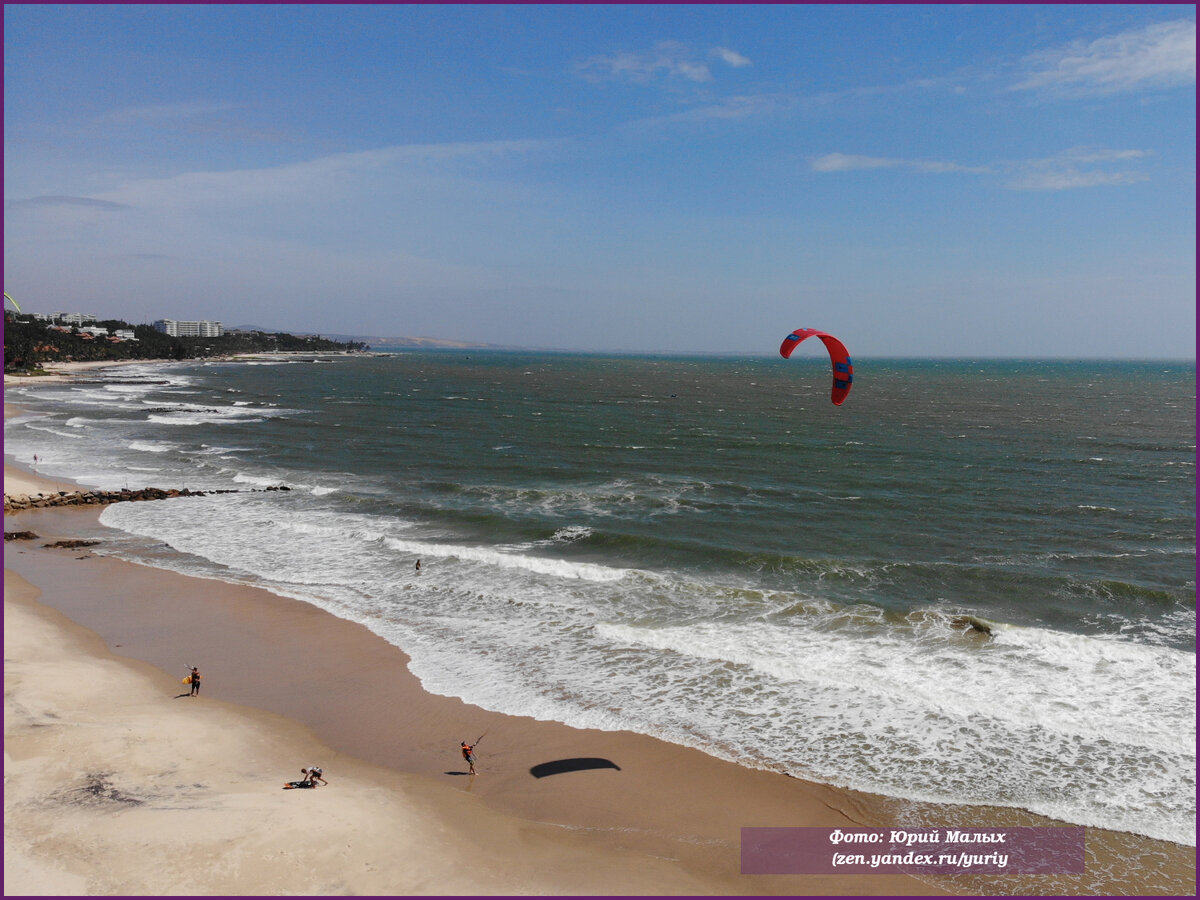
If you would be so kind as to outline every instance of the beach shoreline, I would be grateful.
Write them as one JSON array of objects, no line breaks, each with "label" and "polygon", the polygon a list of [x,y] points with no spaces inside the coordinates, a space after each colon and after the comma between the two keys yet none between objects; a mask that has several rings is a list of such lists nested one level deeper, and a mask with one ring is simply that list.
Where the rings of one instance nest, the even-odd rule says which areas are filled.
[{"label": "beach shoreline", "polygon": [[[6,517],[6,530],[32,530],[39,538],[6,545],[6,642],[54,622],[74,651],[74,661],[32,658],[6,646],[6,680],[14,696],[6,697],[6,746],[29,746],[40,725],[23,714],[28,675],[8,676],[35,668],[65,696],[82,668],[114,664],[151,683],[138,686],[140,727],[99,715],[87,728],[133,729],[138,744],[156,739],[145,728],[169,729],[187,710],[168,673],[195,661],[206,675],[200,702],[270,733],[277,746],[274,769],[228,793],[214,788],[208,802],[221,809],[250,791],[254,810],[276,809],[278,788],[307,763],[320,762],[332,786],[319,789],[323,798],[353,782],[356,791],[393,792],[395,779],[424,800],[417,813],[424,829],[457,837],[452,848],[424,848],[450,872],[457,854],[490,853],[494,863],[465,882],[455,876],[433,885],[396,864],[387,890],[368,880],[347,882],[337,893],[426,893],[927,895],[945,892],[907,876],[743,876],[738,873],[740,828],[744,825],[854,826],[855,794],[725,762],[700,752],[629,732],[582,731],[559,723],[503,715],[426,693],[406,667],[408,657],[365,627],[265,590],[196,578],[96,554],[87,549],[51,549],[42,545],[61,539],[104,539],[95,507],[27,511]],[[6,876],[6,894],[158,892],[150,873],[130,858],[125,871],[58,865],[38,849],[60,844],[33,838],[38,830],[75,831],[96,810],[65,804],[52,815],[41,810],[45,797],[80,789],[89,773],[76,771],[52,788],[6,793],[6,839],[17,862]],[[293,876],[259,871],[235,889],[219,879],[212,859],[190,876],[200,893],[286,892]],[[541,778],[529,774],[534,765],[579,758],[606,759],[614,766]],[[5,492],[48,490],[52,485],[6,461]],[[121,859],[118,831],[92,838],[84,857]],[[176,798],[120,810],[120,819],[167,817]],[[467,776],[456,746],[480,737],[478,778]],[[113,784],[123,784],[126,758],[117,752],[103,760]],[[174,831],[187,829],[188,814],[181,810],[178,825],[164,830],[164,845],[178,846]],[[79,730],[72,755],[86,759],[94,755]],[[49,715],[72,722],[82,711],[67,707]],[[387,816],[412,815],[407,797]],[[142,793],[164,793],[160,776],[146,770],[155,787]],[[14,761],[5,770],[18,779],[26,769]],[[127,690],[98,680],[96,687],[106,693]],[[171,703],[169,724],[151,726]],[[206,764],[223,771],[231,762],[223,758]],[[178,760],[162,761],[165,770],[177,771]],[[294,853],[281,836],[279,852]]]},{"label": "beach shoreline", "polygon": [[[35,600],[38,589],[6,569],[6,770],[5,895],[182,894],[221,895],[288,893],[393,895],[418,894],[600,893],[612,886],[617,893],[693,893],[704,887],[674,865],[632,852],[598,849],[586,837],[492,813],[462,792],[431,789],[418,778],[358,761],[319,743],[305,727],[282,717],[205,697],[192,699],[172,677],[153,666],[111,653],[97,635]],[[278,790],[302,764],[322,763],[330,786],[298,793]]]},{"label": "beach shoreline", "polygon": [[79,380],[88,373],[102,369],[141,365],[182,364],[210,362],[262,361],[312,358],[381,355],[372,351],[264,351],[181,360],[147,359],[98,360],[90,361],[48,362],[44,364],[41,373],[27,375],[4,372],[4,385],[25,385],[35,383],[62,383]]},{"label": "beach shoreline", "polygon": [[[212,804],[224,808],[290,796],[277,790],[301,765],[320,763],[337,791],[348,782],[373,796],[397,794],[389,817],[412,813],[405,790],[427,799],[418,805],[422,827],[440,835],[454,834],[444,853],[425,846],[429,870],[454,874],[416,874],[395,862],[385,882],[352,872],[349,863],[332,893],[488,893],[895,895],[1087,892],[1071,881],[1005,882],[1017,889],[997,890],[998,881],[936,883],[903,876],[741,876],[737,870],[741,826],[854,826],[900,823],[887,819],[888,800],[724,762],[697,750],[627,732],[584,731],[558,723],[498,714],[427,692],[407,669],[407,656],[364,626],[265,590],[163,571],[85,550],[54,550],[41,545],[56,538],[105,539],[96,508],[37,510],[6,516],[6,530],[35,530],[39,541],[6,545],[6,617],[11,576],[42,626],[14,618],[21,630],[44,626],[48,616],[66,615],[58,625],[92,638],[92,661],[104,655],[149,675],[177,708],[168,675],[195,661],[207,675],[199,705],[218,707],[281,738],[264,769],[279,773],[246,781],[241,788],[255,797],[215,792]],[[160,893],[149,888],[148,874],[131,858],[124,874],[58,872],[30,835],[46,792],[6,807],[6,846],[12,831],[20,864],[6,893],[69,893],[72,878],[91,878],[85,893]],[[1186,893],[1194,887],[1194,848],[1088,830],[1100,865],[1110,840],[1166,859],[1167,875],[1108,876],[1122,893]],[[219,880],[220,860],[211,853],[193,877],[209,879],[195,893],[300,892],[291,875],[265,869],[232,888]],[[946,820],[1057,824],[1020,812],[945,808]],[[352,811],[347,811],[347,857],[377,873],[383,857],[369,839],[361,846]],[[6,459],[5,494],[60,489]],[[531,767],[564,759],[605,759],[614,765],[544,778],[531,776]],[[484,737],[479,748],[480,774],[476,780],[463,773],[457,741]],[[6,744],[28,742],[39,725],[6,712]],[[456,854],[488,854],[488,865],[474,864],[472,881],[461,881]],[[73,807],[57,811],[65,819],[96,814]],[[261,852],[294,853],[283,841]],[[21,704],[22,682],[17,680],[14,702]],[[96,844],[84,856],[106,855]],[[508,835],[512,842],[497,844],[493,835]],[[144,810],[122,809],[122,819]]]}]

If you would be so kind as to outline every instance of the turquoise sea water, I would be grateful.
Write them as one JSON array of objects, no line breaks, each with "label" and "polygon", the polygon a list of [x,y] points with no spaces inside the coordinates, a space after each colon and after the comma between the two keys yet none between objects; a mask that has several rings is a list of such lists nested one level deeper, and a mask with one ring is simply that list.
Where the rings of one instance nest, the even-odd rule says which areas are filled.
[{"label": "turquoise sea water", "polygon": [[[124,533],[107,551],[195,573],[268,586],[367,625],[406,651],[426,688],[490,708],[584,726],[645,732],[749,765],[904,799],[1017,807],[1069,821],[1195,844],[1195,364],[1189,363],[855,360],[856,385],[844,407],[830,405],[828,364],[815,353],[790,359],[665,358],[499,353],[421,353],[279,362],[158,365],[105,370],[94,383],[7,388],[27,414],[6,424],[6,453],[42,472],[105,487],[293,487],[291,492],[250,493],[108,507],[101,520]],[[991,637],[953,623],[963,613],[997,623]]]}]

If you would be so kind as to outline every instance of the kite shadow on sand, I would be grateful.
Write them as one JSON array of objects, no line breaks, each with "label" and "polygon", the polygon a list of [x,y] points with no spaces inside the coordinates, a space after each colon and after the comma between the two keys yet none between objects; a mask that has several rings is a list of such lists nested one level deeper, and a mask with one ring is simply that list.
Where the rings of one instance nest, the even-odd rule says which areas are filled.
[{"label": "kite shadow on sand", "polygon": [[620,767],[610,760],[604,758],[586,757],[560,759],[532,766],[530,773],[535,779],[569,772],[599,769],[612,769],[620,771]]}]

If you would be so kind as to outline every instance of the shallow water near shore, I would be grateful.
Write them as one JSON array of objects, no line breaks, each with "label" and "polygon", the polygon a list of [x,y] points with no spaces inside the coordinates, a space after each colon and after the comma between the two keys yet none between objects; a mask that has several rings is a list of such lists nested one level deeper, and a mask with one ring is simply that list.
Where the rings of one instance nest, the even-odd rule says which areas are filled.
[{"label": "shallow water near shore", "polygon": [[[425,688],[489,708],[588,727],[640,731],[750,765],[905,800],[1009,807],[1072,822],[1195,844],[1194,364],[856,361],[856,389],[842,408],[828,404],[828,367],[817,359],[668,359],[475,353],[126,367],[84,383],[8,388],[27,413],[6,423],[6,452],[40,472],[106,488],[153,486],[207,489],[287,484],[293,491],[113,505],[101,520],[126,535],[107,551],[187,572],[262,585],[363,623],[405,650]],[[990,635],[954,623],[964,613],[995,623]]]}]

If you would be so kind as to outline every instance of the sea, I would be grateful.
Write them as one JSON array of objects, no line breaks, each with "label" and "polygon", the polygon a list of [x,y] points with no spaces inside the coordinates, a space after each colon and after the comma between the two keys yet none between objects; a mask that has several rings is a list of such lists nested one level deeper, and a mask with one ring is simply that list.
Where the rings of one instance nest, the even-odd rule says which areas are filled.
[{"label": "sea", "polygon": [[831,404],[829,364],[817,355],[734,357],[593,355],[469,350],[146,364],[96,370],[84,382],[6,386],[5,397],[24,411],[5,425],[5,453],[40,474],[107,489],[150,486],[238,492],[108,506],[100,519],[119,535],[102,552],[188,573],[267,588],[367,626],[405,652],[425,689],[487,708],[590,728],[637,731],[742,764],[905,801],[1004,808],[1194,846],[1196,813],[1196,371],[1194,361],[856,360],[854,389],[842,407]]}]

